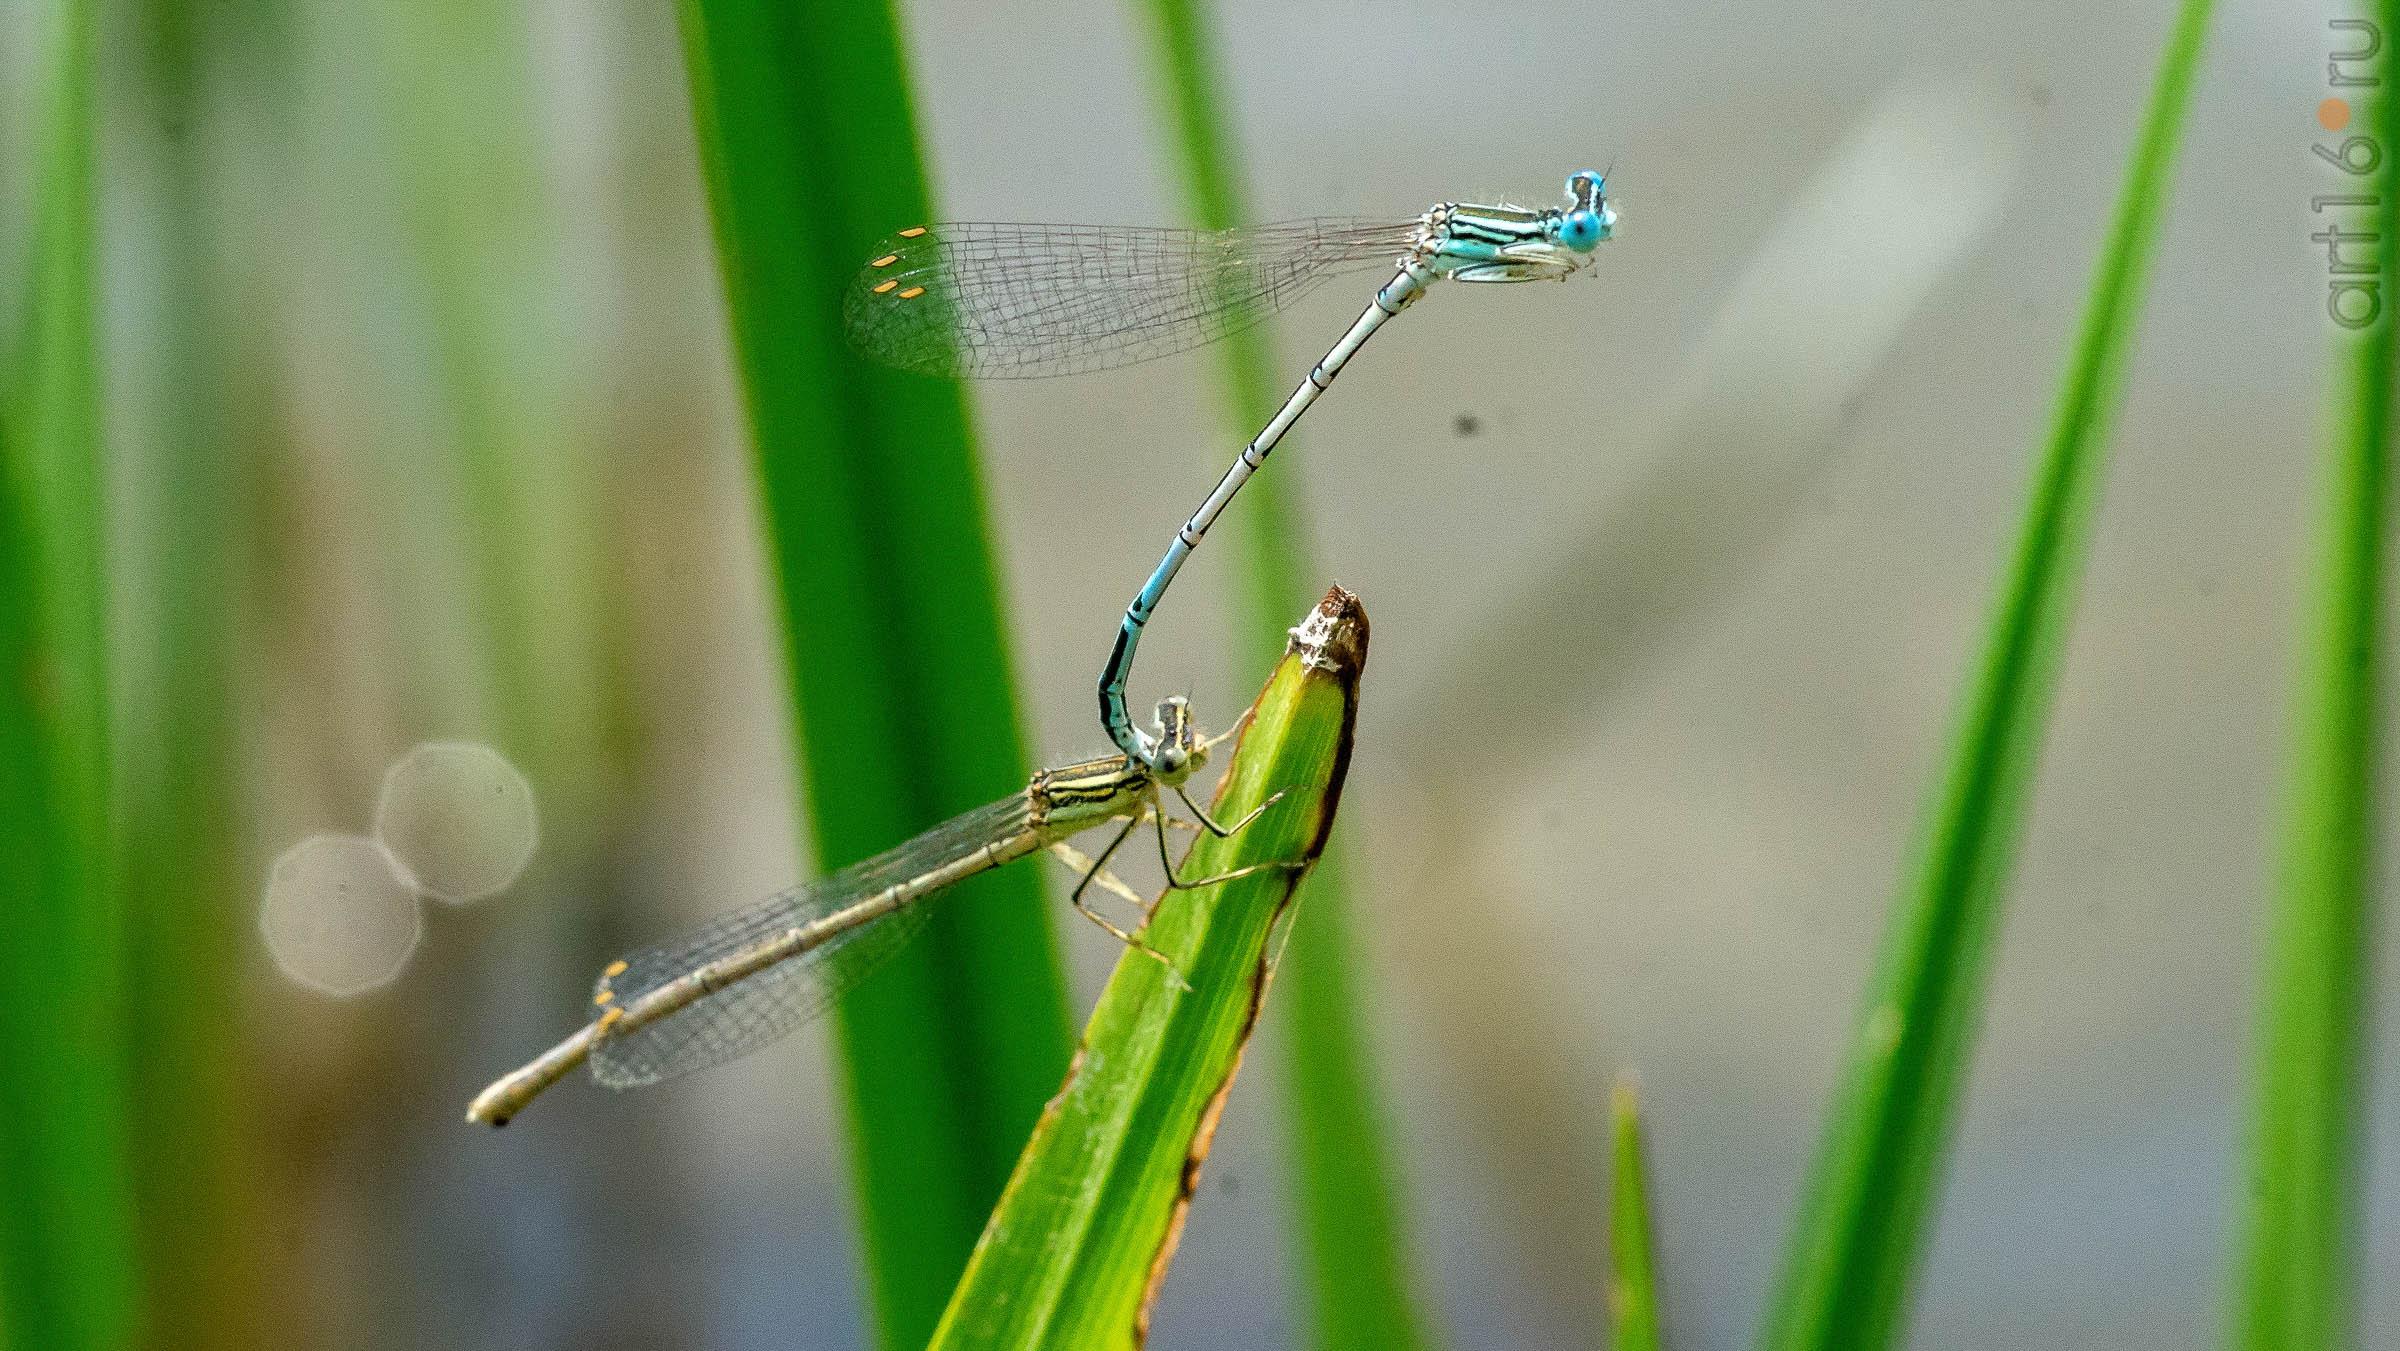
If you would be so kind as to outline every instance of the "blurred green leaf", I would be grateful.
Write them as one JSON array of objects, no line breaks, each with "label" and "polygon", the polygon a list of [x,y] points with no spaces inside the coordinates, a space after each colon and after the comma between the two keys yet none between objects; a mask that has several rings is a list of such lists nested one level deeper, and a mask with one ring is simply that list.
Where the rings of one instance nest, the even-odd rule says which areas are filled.
[{"label": "blurred green leaf", "polygon": [[[2249,1174],[2231,1342],[2247,1351],[2324,1351],[2353,1345],[2360,1197],[2359,1132],[2366,1110],[2361,1071],[2372,952],[2370,881],[2383,560],[2387,531],[2396,344],[2390,269],[2400,228],[2400,98],[2389,93],[2389,73],[2383,89],[2348,91],[2367,103],[2358,124],[2384,148],[2378,171],[2345,191],[2370,192],[2380,203],[2377,251],[2383,267],[2379,318],[2364,330],[2340,332],[2330,361],[2332,414],[2311,612],[2296,685],[2294,738],[2284,810],[2280,888],[2264,969]],[[2400,37],[2400,4],[2385,0],[2379,16],[2386,41]]]},{"label": "blurred green leaf", "polygon": [[242,981],[209,974],[239,972],[252,925],[233,755],[241,709],[231,669],[238,637],[237,598],[250,577],[244,531],[256,482],[251,438],[229,427],[240,395],[229,349],[242,349],[241,327],[229,318],[216,271],[209,146],[200,51],[222,14],[161,0],[139,7],[140,109],[157,171],[153,267],[137,303],[155,365],[151,415],[116,438],[126,465],[118,490],[127,516],[145,524],[116,543],[120,603],[141,621],[123,626],[114,660],[121,718],[115,870],[125,918],[132,1138],[151,1346],[234,1351],[270,1340],[260,1274],[267,1262],[257,1211],[254,1102],[241,1026]]},{"label": "blurred green leaf", "polygon": [[96,9],[70,0],[36,17],[45,100],[37,133],[26,308],[0,360],[0,889],[8,914],[0,929],[0,1044],[8,1050],[0,1097],[0,1344],[44,1351],[125,1346],[135,1331],[137,1267],[126,1153],[121,938],[110,895],[107,833],[109,765],[103,498],[98,422],[95,125]]},{"label": "blurred green leaf", "polygon": [[1612,1128],[1614,1179],[1611,1214],[1613,1268],[1610,1301],[1614,1324],[1613,1351],[1656,1351],[1660,1344],[1647,1181],[1638,1091],[1631,1077],[1620,1079],[1612,1096]]},{"label": "blurred green leaf", "polygon": [[[1295,935],[1280,974],[1293,1015],[1286,1023],[1290,1065],[1285,1094],[1301,1214],[1300,1241],[1309,1276],[1312,1342],[1321,1351],[1405,1351],[1425,1344],[1388,1139],[1360,997],[1346,873],[1336,849],[1321,859],[1310,880],[1310,923]],[[1228,229],[1246,222],[1231,130],[1216,98],[1226,79],[1199,0],[1146,0],[1147,14],[1192,216],[1203,229]],[[1243,563],[1239,628],[1246,642],[1271,643],[1281,617],[1302,601],[1309,549],[1290,474],[1266,473],[1251,479],[1225,527]],[[1296,381],[1278,378],[1269,325],[1232,332],[1214,346],[1225,403],[1236,433],[1227,438],[1219,468],[1247,436],[1266,424]]]},{"label": "blurred green leaf", "polygon": [[424,444],[397,438],[383,445],[396,514],[417,493],[421,551],[457,549],[466,585],[442,598],[478,658],[472,665],[423,663],[408,674],[445,721],[502,744],[551,798],[551,820],[564,825],[580,816],[576,798],[616,770],[593,730],[612,694],[605,674],[619,666],[599,614],[611,533],[597,502],[610,460],[573,353],[572,309],[542,291],[577,279],[560,252],[591,240],[587,227],[546,220],[559,187],[528,169],[553,152],[540,133],[540,100],[517,68],[538,50],[524,11],[468,0],[365,6],[358,74],[379,91],[378,116],[357,131],[398,187],[399,280],[425,320],[417,346],[388,375],[396,401],[422,398]]},{"label": "blurred green leaf", "polygon": [[[786,627],[804,773],[821,864],[842,866],[1024,785],[1027,774],[978,472],[957,387],[870,366],[850,352],[841,333],[840,291],[877,237],[929,215],[893,12],[888,4],[683,0],[687,69]],[[884,1346],[922,1347],[1034,1122],[1067,1066],[1071,1027],[1039,869],[1001,869],[948,895],[913,945],[844,1003],[840,1018],[864,1235]]]},{"label": "blurred green leaf", "polygon": [[[1199,228],[1221,231],[1247,223],[1231,130],[1216,97],[1226,78],[1199,0],[1141,0],[1153,41],[1160,90],[1171,124],[1188,207]],[[1290,474],[1260,474],[1243,486],[1240,511],[1231,513],[1224,525],[1243,561],[1241,577],[1246,597],[1239,639],[1262,660],[1273,654],[1281,619],[1306,601],[1307,555],[1306,524]],[[1269,325],[1257,325],[1226,335],[1210,348],[1219,365],[1220,385],[1234,433],[1206,467],[1222,471],[1247,438],[1265,425],[1298,380],[1278,373]],[[1311,895],[1323,893],[1321,873]],[[1296,443],[1288,438],[1279,448],[1289,452]]]},{"label": "blurred green leaf", "polygon": [[[1068,1082],[1044,1113],[937,1331],[931,1351],[1131,1347],[1141,1342],[1204,1161],[1273,973],[1275,939],[1289,922],[1301,873],[1270,867],[1247,878],[1165,896],[1142,935],[1189,983],[1179,989],[1160,960],[1128,949],[1090,1018]],[[1368,629],[1354,598],[1336,588],[1304,625],[1261,693],[1211,810],[1219,821],[1238,822],[1282,788],[1288,795],[1231,838],[1201,837],[1180,866],[1186,877],[1218,876],[1255,865],[1314,858],[1331,826],[1349,757]]]},{"label": "blurred green leaf", "polygon": [[1934,799],[1916,874],[1899,899],[1789,1250],[1782,1288],[1769,1317],[1766,1345],[1778,1351],[1871,1351],[1899,1341],[1957,1101],[1957,1089],[1971,1058],[1991,943],[2055,684],[2056,661],[2073,607],[2083,545],[2103,478],[2110,417],[2118,401],[2159,215],[2211,8],[2209,0],[2185,0],[2164,56],[2097,272],[2010,568]]}]

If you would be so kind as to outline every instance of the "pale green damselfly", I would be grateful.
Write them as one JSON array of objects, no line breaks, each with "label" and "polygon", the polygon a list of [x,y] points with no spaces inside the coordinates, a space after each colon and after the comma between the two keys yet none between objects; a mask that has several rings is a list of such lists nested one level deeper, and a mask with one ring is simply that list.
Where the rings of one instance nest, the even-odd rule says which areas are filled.
[{"label": "pale green damselfly", "polygon": [[[1205,740],[1191,721],[1187,700],[1172,698],[1159,704],[1159,720],[1177,749],[1176,768],[1164,773],[1123,754],[1044,770],[1020,792],[936,826],[898,847],[725,917],[682,940],[610,964],[597,983],[592,1021],[541,1056],[493,1083],[469,1105],[467,1120],[500,1126],[588,1059],[599,1082],[614,1089],[646,1085],[736,1058],[771,1043],[814,1017],[906,942],[929,912],[921,903],[969,877],[1049,848],[1084,871],[1071,899],[1077,910],[1138,951],[1166,960],[1085,903],[1094,882],[1142,904],[1141,899],[1105,871],[1107,861],[1145,819],[1157,822],[1160,853],[1170,888],[1204,887],[1285,863],[1260,864],[1203,879],[1181,878],[1169,855],[1161,793],[1173,791],[1202,827],[1222,836],[1238,832],[1283,796],[1279,792],[1238,822],[1221,826],[1194,803],[1183,787],[1219,741]],[[1096,858],[1086,859],[1065,843],[1069,837],[1118,819],[1126,823]]]}]

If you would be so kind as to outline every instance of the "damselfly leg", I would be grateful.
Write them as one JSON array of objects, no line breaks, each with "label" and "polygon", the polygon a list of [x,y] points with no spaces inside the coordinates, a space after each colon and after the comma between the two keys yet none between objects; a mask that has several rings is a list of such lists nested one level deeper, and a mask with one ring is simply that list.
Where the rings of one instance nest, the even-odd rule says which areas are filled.
[{"label": "damselfly leg", "polygon": [[[1189,992],[1191,986],[1173,960],[1133,932],[1127,931],[1087,904],[1084,897],[1096,878],[1104,873],[1107,861],[1142,822],[1138,815],[1129,819],[1095,858],[1084,877],[1071,892],[1070,903],[1076,911],[1131,949],[1158,961],[1178,988]],[[1142,908],[1146,924],[1152,907],[1144,904]]]}]

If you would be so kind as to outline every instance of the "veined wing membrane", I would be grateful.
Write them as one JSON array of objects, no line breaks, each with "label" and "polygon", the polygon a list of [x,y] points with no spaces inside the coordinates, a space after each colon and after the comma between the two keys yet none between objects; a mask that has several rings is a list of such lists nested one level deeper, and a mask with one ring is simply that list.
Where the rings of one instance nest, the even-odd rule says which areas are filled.
[{"label": "veined wing membrane", "polygon": [[943,223],[885,238],[845,293],[844,324],[857,347],[880,362],[926,374],[978,379],[1049,376],[1126,366],[1206,344],[1254,324],[1332,276],[1364,266],[1393,267],[1413,243],[1417,223],[1321,218],[1226,231],[1006,223]]},{"label": "veined wing membrane", "polygon": [[[654,1021],[599,1037],[590,1052],[594,1078],[613,1089],[646,1085],[738,1058],[781,1038],[816,1016],[913,938],[932,909],[919,900],[715,991]],[[790,931],[841,913],[903,883],[911,882],[1030,829],[1030,805],[1022,794],[962,815],[881,854],[728,915],[682,940],[630,956],[598,981],[595,1016],[631,1006],[648,993],[714,961],[737,956]]]}]

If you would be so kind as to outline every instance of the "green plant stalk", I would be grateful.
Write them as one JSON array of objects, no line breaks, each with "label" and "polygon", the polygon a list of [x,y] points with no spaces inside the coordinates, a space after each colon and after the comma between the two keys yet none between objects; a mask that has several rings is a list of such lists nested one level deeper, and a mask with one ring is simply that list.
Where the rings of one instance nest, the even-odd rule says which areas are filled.
[{"label": "green plant stalk", "polygon": [[248,572],[243,530],[254,440],[231,427],[237,360],[223,354],[239,329],[227,315],[215,277],[200,49],[218,15],[186,5],[155,0],[138,7],[146,111],[154,118],[161,222],[158,264],[144,298],[158,363],[152,435],[126,443],[128,492],[140,494],[146,528],[120,542],[120,595],[145,622],[121,631],[116,661],[122,757],[117,770],[116,874],[125,921],[134,1175],[139,1194],[146,1345],[231,1351],[270,1343],[260,1216],[253,1210],[252,1103],[241,1036],[241,981],[191,978],[194,972],[237,972],[250,926],[234,765],[238,710],[231,669],[240,621],[233,600]]},{"label": "green plant stalk", "polygon": [[[1320,860],[1311,878],[1310,924],[1295,934],[1280,971],[1288,1008],[1286,1112],[1300,1212],[1300,1244],[1306,1272],[1312,1344],[1320,1351],[1409,1351],[1427,1344],[1397,1188],[1387,1126],[1360,1002],[1347,873],[1337,848]],[[1228,229],[1246,222],[1230,127],[1217,102],[1224,74],[1200,0],[1148,0],[1145,5],[1191,214],[1203,229]],[[1290,475],[1269,473],[1250,480],[1228,530],[1241,561],[1241,634],[1273,635],[1277,619],[1302,599],[1309,550]],[[1269,328],[1260,326],[1230,334],[1216,345],[1221,389],[1234,427],[1253,430],[1266,424],[1290,386],[1279,382]]]},{"label": "green plant stalk", "polygon": [[[1247,222],[1230,130],[1216,98],[1224,79],[1206,17],[1195,0],[1143,0],[1159,71],[1158,82],[1175,135],[1189,212],[1200,229],[1232,229]],[[1303,600],[1307,529],[1288,475],[1258,475],[1243,487],[1242,507],[1230,521],[1242,560],[1241,581],[1249,611],[1237,628],[1262,661],[1273,656],[1277,621]],[[1268,328],[1262,324],[1227,335],[1213,346],[1228,415],[1244,437],[1267,422],[1296,380],[1279,378]],[[1322,901],[1324,879],[1320,873],[1311,896]],[[1208,460],[1211,470],[1222,469],[1223,456]]]},{"label": "green plant stalk", "polygon": [[1900,897],[1791,1242],[1779,1296],[1768,1317],[1765,1344],[1776,1351],[1874,1351],[1900,1338],[1964,1073],[1971,1057],[1994,931],[2055,684],[2057,657],[2073,607],[2082,551],[2104,475],[2110,416],[2117,404],[2174,151],[2207,26],[2210,0],[2185,0],[2167,47],[2097,272],[2002,595],[1986,631],[1983,654],[1930,807],[1919,864]]},{"label": "green plant stalk", "polygon": [[[2339,334],[2331,360],[2332,421],[2312,599],[2296,685],[2293,747],[2283,810],[2280,878],[2264,969],[2248,1172],[2229,1343],[2249,1351],[2328,1351],[2353,1345],[2359,1198],[2365,1193],[2358,1163],[2372,920],[2370,884],[2374,838],[2374,755],[2377,744],[2382,550],[2387,538],[2396,341],[2391,276],[2400,223],[2400,99],[2388,91],[2395,64],[2385,57],[2385,88],[2369,93],[2361,128],[2383,147],[2381,166],[2367,185],[2381,204],[2377,256],[2383,265],[2382,316],[2367,329]],[[2384,0],[2378,17],[2387,40],[2400,36],[2400,3]]]},{"label": "green plant stalk", "polygon": [[[1140,1345],[1245,1046],[1260,1014],[1302,873],[1270,866],[1245,878],[1164,897],[1142,935],[1189,984],[1180,989],[1162,961],[1128,950],[1091,1016],[1066,1084],[1045,1110],[933,1339],[932,1351],[1127,1347]],[[1239,822],[1280,790],[1287,795],[1230,838],[1203,837],[1180,865],[1185,876],[1212,876],[1285,860],[1313,860],[1330,831],[1349,757],[1368,626],[1355,598],[1336,587],[1299,629],[1263,691],[1217,793],[1212,815]]]},{"label": "green plant stalk", "polygon": [[[878,236],[929,216],[892,8],[827,0],[682,0],[681,13],[688,74],[785,623],[803,768],[821,863],[845,865],[962,811],[1019,790],[1028,778],[978,474],[957,387],[873,367],[851,353],[840,332],[840,289]],[[1038,868],[1000,870],[957,888],[908,950],[844,1002],[839,1017],[863,1235],[883,1346],[914,1351],[924,1344],[1037,1116],[1065,1070],[1072,1039],[1063,982]]]},{"label": "green plant stalk", "polygon": [[0,1345],[58,1351],[124,1347],[134,1332],[138,1275],[126,1150],[121,940],[109,892],[107,804],[110,745],[104,635],[106,611],[98,408],[95,129],[96,11],[73,0],[53,9],[39,68],[48,84],[38,140],[25,314],[0,359],[0,897],[6,897],[7,923],[0,923],[0,1045],[9,1048],[0,1094]]},{"label": "green plant stalk", "polygon": [[1656,1351],[1660,1344],[1646,1167],[1638,1091],[1631,1077],[1619,1080],[1612,1096],[1613,1190],[1611,1213],[1613,1267],[1610,1300],[1613,1323],[1613,1351]]},{"label": "green plant stalk", "polygon": [[459,0],[368,8],[360,73],[379,90],[393,122],[364,132],[402,188],[409,282],[426,320],[416,378],[430,388],[437,457],[411,445],[393,472],[432,509],[459,520],[456,544],[468,583],[452,601],[468,621],[476,661],[463,669],[424,663],[410,674],[432,709],[499,743],[544,791],[548,843],[570,858],[576,841],[561,835],[588,814],[580,801],[609,770],[601,738],[590,735],[610,694],[600,673],[617,665],[597,645],[592,577],[604,574],[605,528],[596,517],[592,426],[572,407],[557,365],[532,356],[543,344],[527,341],[521,277],[529,256],[515,232],[541,198],[522,182],[522,166],[540,157],[525,131],[531,113],[510,61],[522,58],[519,16],[505,8]]},{"label": "green plant stalk", "polygon": [[[50,600],[45,631],[61,722],[80,743],[71,747],[77,762],[59,767],[77,812],[99,821],[106,813],[106,673],[99,415],[95,165],[96,13],[87,0],[66,0],[54,9],[46,97],[39,133],[25,312],[9,350],[5,410],[14,447],[9,469],[28,515],[24,543],[37,586]],[[102,754],[98,763],[80,763],[86,752]]]}]

